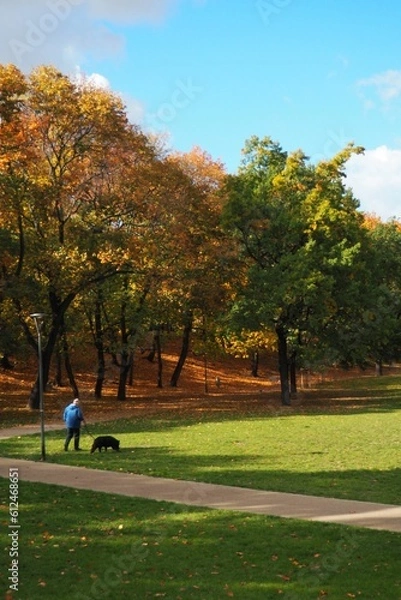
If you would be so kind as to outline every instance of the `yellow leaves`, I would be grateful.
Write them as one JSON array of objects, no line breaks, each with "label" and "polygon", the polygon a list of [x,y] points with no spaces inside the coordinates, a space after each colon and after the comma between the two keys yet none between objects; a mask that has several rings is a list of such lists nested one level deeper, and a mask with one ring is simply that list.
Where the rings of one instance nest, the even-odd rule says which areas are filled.
[{"label": "yellow leaves", "polygon": [[0,115],[3,120],[8,121],[19,111],[21,98],[26,90],[26,83],[25,78],[21,71],[15,66],[11,64],[6,65],[0,65]]},{"label": "yellow leaves", "polygon": [[[119,97],[108,90],[99,88],[92,85],[87,85],[80,88],[79,101],[79,106],[82,113],[94,120],[98,120],[104,126],[108,121],[111,125],[111,117],[118,121],[123,117],[124,109],[124,105]],[[123,118],[122,124],[124,124],[125,119]]]},{"label": "yellow leaves", "polygon": [[13,64],[0,64],[0,99],[3,94],[14,94],[18,92],[22,94],[26,87],[25,78],[21,71]]},{"label": "yellow leaves", "polygon": [[286,182],[286,178],[285,174],[281,173],[275,175],[272,180],[272,186],[279,189],[285,186]]},{"label": "yellow leaves", "polygon": [[323,160],[316,165],[316,173],[327,181],[329,180],[333,181],[336,180],[338,181],[342,179],[344,175],[343,170],[345,163],[355,154],[360,154],[364,153],[364,148],[360,146],[356,146],[352,141],[346,147],[341,150],[333,157],[329,160]]},{"label": "yellow leaves", "polygon": [[247,358],[251,352],[261,349],[276,350],[276,336],[273,331],[264,329],[265,330],[255,331],[247,330],[243,329],[238,335],[231,333],[229,341],[227,344],[227,350],[229,353],[237,358]]},{"label": "yellow leaves", "polygon": [[40,66],[33,70],[29,77],[29,97],[30,105],[36,110],[42,111],[48,114],[53,111],[63,114],[74,109],[76,102],[76,96],[75,87],[71,80],[54,67],[46,65],[47,66]]}]

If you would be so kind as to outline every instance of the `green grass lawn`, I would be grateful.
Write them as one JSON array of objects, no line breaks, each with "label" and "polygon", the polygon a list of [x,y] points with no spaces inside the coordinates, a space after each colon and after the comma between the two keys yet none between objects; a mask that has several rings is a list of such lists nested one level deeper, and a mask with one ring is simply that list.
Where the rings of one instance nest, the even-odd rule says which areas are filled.
[{"label": "green grass lawn", "polygon": [[[190,507],[161,502],[143,500],[20,481],[19,534],[19,590],[13,597],[22,600],[52,600],[68,598],[72,600],[143,600],[147,598],[218,600],[233,598],[241,600],[312,600],[316,599],[345,600],[350,598],[396,600],[401,599],[401,582],[399,563],[400,534],[349,527]],[[0,564],[1,594],[6,590],[9,542],[4,534],[9,520],[7,506],[2,504],[0,511],[4,557]],[[9,482],[0,478],[0,496],[7,499]]]},{"label": "green grass lawn", "polygon": [[[287,600],[344,600],[348,598],[401,600],[401,578],[399,570],[400,534],[344,526],[204,509],[20,481],[19,534],[20,588],[14,600],[40,600],[66,598],[80,600],[168,598],[178,600],[194,599]],[[258,488],[400,504],[401,377],[363,379],[324,387],[327,409],[309,402],[293,408],[260,414],[200,413],[197,418],[175,414],[146,418],[117,420],[90,426],[92,435],[108,433],[121,439],[122,452],[88,453],[93,439],[83,430],[82,442],[85,452],[63,451],[64,432],[46,432],[47,460],[71,465]],[[40,436],[36,435],[0,441],[1,455],[36,460],[40,458]],[[8,532],[8,482],[0,478],[2,537],[6,561],[0,562],[1,593],[7,589]]]},{"label": "green grass lawn", "polygon": [[[121,452],[88,453],[93,440],[83,427],[81,446],[87,451],[79,453],[63,451],[64,432],[47,432],[46,437],[47,461],[142,474],[264,489],[399,504],[400,500],[401,453],[401,378],[364,378],[366,379],[343,383],[341,389],[335,388],[333,392],[346,399],[346,404],[324,412],[314,410],[285,409],[274,414],[266,411],[266,416],[204,413],[197,417],[181,417],[177,414],[161,417],[119,420],[90,426],[90,433],[95,435],[109,433],[121,440]],[[39,435],[0,441],[0,454],[12,457],[38,459],[40,455]]]}]

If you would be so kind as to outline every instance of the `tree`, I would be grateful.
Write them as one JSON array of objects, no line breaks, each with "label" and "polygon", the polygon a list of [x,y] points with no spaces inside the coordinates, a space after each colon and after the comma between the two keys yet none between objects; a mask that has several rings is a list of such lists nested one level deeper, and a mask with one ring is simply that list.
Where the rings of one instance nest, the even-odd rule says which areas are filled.
[{"label": "tree", "polygon": [[354,337],[354,344],[359,350],[357,355],[358,361],[354,361],[363,366],[369,361],[373,360],[376,364],[378,372],[381,373],[383,364],[399,359],[401,355],[401,225],[393,220],[386,223],[366,216],[364,224],[367,235],[367,267],[363,309],[356,315],[348,329],[349,335]]},{"label": "tree", "polygon": [[245,330],[233,331],[230,327],[234,322],[228,318],[228,324],[225,324],[223,332],[224,347],[227,352],[235,357],[250,358],[251,372],[253,377],[259,377],[259,367],[261,351],[273,352],[277,350],[276,335],[270,330],[263,330],[251,331]]},{"label": "tree", "polygon": [[[357,212],[358,202],[343,184],[343,166],[351,155],[362,151],[351,144],[331,159],[315,166],[308,163],[306,156],[300,151],[289,154],[283,151],[280,145],[269,138],[252,137],[245,145],[243,162],[237,174],[228,178],[226,188],[228,199],[224,209],[224,221],[237,240],[247,272],[245,283],[233,306],[232,315],[244,329],[270,328],[276,333],[282,400],[284,405],[290,404],[289,363],[296,364],[299,349],[308,341],[318,340],[326,322],[333,322],[341,310],[341,302],[350,303],[345,298],[351,287],[347,282],[360,251],[362,216]],[[352,294],[353,304],[361,299]]]},{"label": "tree", "polygon": [[[7,294],[12,301],[21,324],[30,344],[36,348],[35,336],[29,322],[29,313],[40,309],[48,314],[48,334],[43,349],[44,383],[47,381],[52,353],[65,321],[65,315],[75,298],[90,288],[131,268],[125,250],[126,235],[132,239],[132,219],[141,212],[148,191],[142,188],[141,175],[154,157],[153,147],[140,131],[128,123],[123,104],[118,97],[107,91],[95,88],[84,82],[73,81],[51,67],[39,67],[26,78],[15,68],[1,68],[0,73],[0,89],[5,90],[0,98],[0,178],[1,224],[17,242],[17,248],[4,276]],[[38,385],[31,393],[30,404],[33,409],[38,407]]]},{"label": "tree", "polygon": [[169,228],[172,235],[171,241],[175,252],[170,271],[171,276],[165,283],[163,291],[164,298],[168,298],[175,315],[175,322],[182,331],[182,342],[180,355],[170,380],[170,387],[176,387],[190,347],[190,342],[195,320],[211,324],[225,308],[226,303],[232,292],[236,263],[231,239],[226,235],[221,226],[222,198],[221,190],[226,176],[224,166],[198,147],[194,147],[189,153],[173,153],[168,158],[168,163],[179,178],[181,182],[174,200],[174,215]]},{"label": "tree", "polygon": [[[172,378],[172,385],[176,385],[188,351],[193,311],[201,307],[211,312],[218,304],[220,309],[228,282],[222,231],[220,225],[221,201],[217,194],[223,175],[222,166],[196,148],[187,155],[161,153],[140,175],[143,189],[148,191],[140,213],[123,215],[120,220],[127,232],[125,239],[125,253],[132,270],[125,272],[124,279],[103,283],[99,286],[95,302],[89,296],[84,302],[96,348],[99,364],[96,390],[99,397],[104,366],[105,341],[116,365],[120,367],[120,380],[117,398],[124,401],[128,371],[132,373],[134,352],[146,332],[153,331],[158,364],[157,386],[162,387],[162,334],[166,329],[170,332],[184,326],[184,337],[181,355]],[[107,313],[107,324],[101,325]]]}]

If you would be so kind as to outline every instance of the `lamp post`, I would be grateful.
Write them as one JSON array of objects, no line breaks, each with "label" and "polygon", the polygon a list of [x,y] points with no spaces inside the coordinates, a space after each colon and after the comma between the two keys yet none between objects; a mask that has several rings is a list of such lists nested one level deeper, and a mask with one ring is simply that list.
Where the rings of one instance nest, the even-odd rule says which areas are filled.
[{"label": "lamp post", "polygon": [[41,332],[45,315],[44,313],[33,313],[29,316],[34,320],[36,328],[37,333],[38,349],[38,369],[39,391],[40,424],[41,440],[41,460],[46,461],[45,440],[44,415],[43,388],[43,372],[42,355]]}]

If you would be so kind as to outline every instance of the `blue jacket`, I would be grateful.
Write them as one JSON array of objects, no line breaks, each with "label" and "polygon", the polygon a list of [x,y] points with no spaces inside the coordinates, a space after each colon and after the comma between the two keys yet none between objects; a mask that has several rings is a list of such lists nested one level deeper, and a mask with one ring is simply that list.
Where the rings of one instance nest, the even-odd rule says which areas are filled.
[{"label": "blue jacket", "polygon": [[72,403],[66,407],[64,411],[64,415],[63,417],[67,427],[70,428],[79,428],[82,420],[84,420],[83,414],[79,406]]}]

